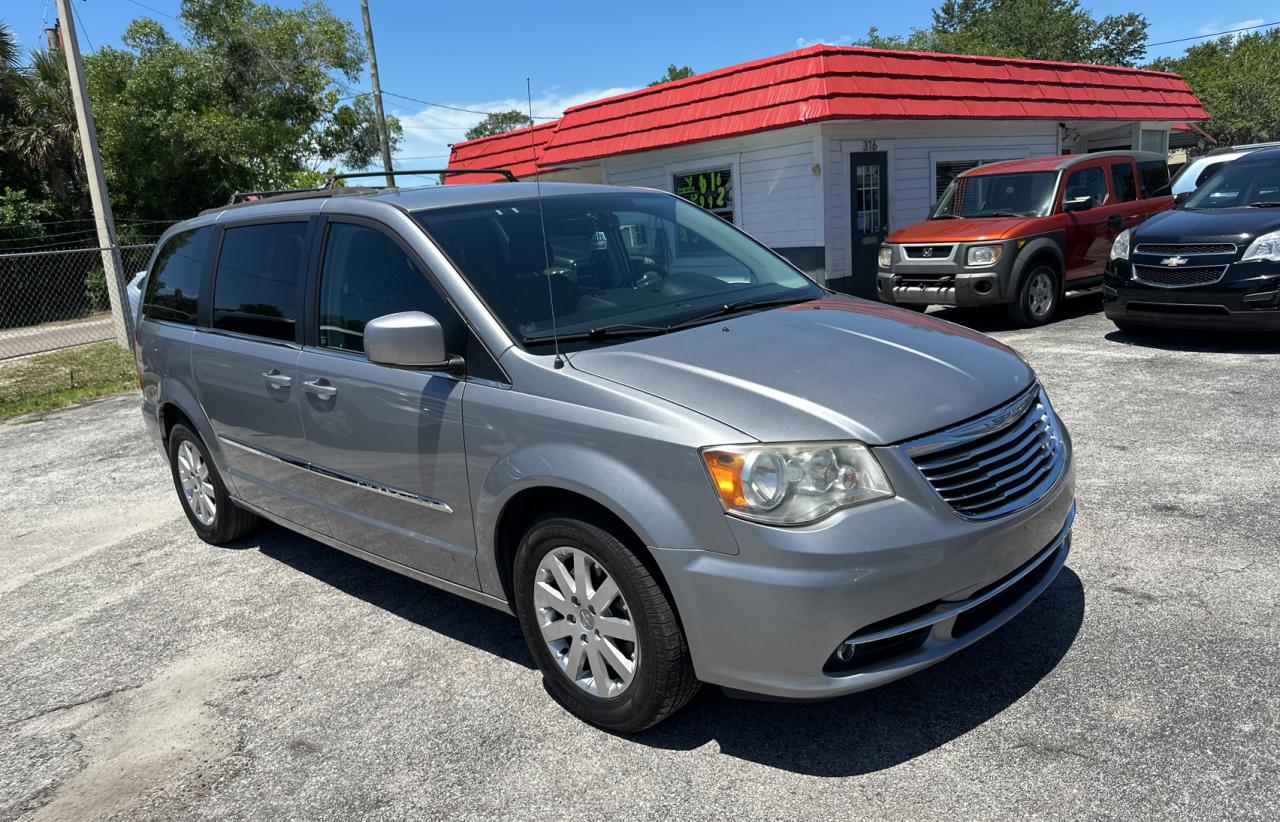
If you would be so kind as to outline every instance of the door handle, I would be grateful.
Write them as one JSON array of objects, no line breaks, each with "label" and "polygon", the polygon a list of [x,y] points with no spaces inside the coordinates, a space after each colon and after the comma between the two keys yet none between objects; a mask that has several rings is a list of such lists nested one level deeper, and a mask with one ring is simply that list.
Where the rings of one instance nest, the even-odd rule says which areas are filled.
[{"label": "door handle", "polygon": [[317,378],[316,380],[304,381],[303,386],[306,392],[325,398],[330,398],[334,396],[338,393],[337,387],[330,384],[322,378]]},{"label": "door handle", "polygon": [[265,383],[272,388],[287,388],[291,386],[292,378],[283,374],[276,369],[269,370],[261,375]]}]

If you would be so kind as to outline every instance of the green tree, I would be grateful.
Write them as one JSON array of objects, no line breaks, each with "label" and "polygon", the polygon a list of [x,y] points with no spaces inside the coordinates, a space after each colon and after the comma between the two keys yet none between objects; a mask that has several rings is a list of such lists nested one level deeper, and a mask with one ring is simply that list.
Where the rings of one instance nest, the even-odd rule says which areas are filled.
[{"label": "green tree", "polygon": [[932,24],[927,28],[913,30],[909,36],[881,35],[874,27],[856,44],[870,47],[919,50],[1132,66],[1144,56],[1148,22],[1142,14],[1130,13],[1096,18],[1076,0],[944,0],[932,13]]},{"label": "green tree", "polygon": [[80,150],[78,128],[65,59],[60,51],[35,51],[30,54],[30,66],[20,71],[13,85],[13,97],[17,110],[15,119],[6,130],[6,146],[44,185],[51,194],[78,215],[88,215],[90,207],[86,187],[86,174]]},{"label": "green tree", "polygon": [[650,87],[690,77],[695,74],[694,70],[688,66],[684,66],[678,67],[674,64],[670,64],[663,76],[647,85]]},{"label": "green tree", "polygon": [[[314,0],[286,10],[252,0],[184,0],[180,16],[184,40],[173,39],[161,24],[149,18],[136,19],[123,34],[123,48],[104,48],[86,59],[86,69],[109,184],[117,214],[154,218],[184,217],[227,200],[234,190],[285,188],[328,165],[366,166],[378,152],[372,105],[360,95],[343,104],[341,81],[356,82],[364,62],[364,50],[354,28]],[[393,150],[403,132],[397,118],[387,118]]]},{"label": "green tree", "polygon": [[465,132],[465,139],[471,140],[504,133],[533,125],[533,121],[528,115],[516,110],[508,110],[488,114],[480,123]]},{"label": "green tree", "polygon": [[1216,140],[1226,145],[1280,140],[1280,28],[1236,37],[1229,36],[1189,47],[1182,57],[1157,60],[1149,67],[1179,74],[1186,80],[1211,115],[1204,127]]}]

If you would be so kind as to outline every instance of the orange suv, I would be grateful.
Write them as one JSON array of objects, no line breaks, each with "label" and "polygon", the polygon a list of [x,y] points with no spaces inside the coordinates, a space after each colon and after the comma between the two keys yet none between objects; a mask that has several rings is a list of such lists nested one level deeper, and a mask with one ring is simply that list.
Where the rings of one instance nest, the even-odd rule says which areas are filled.
[{"label": "orange suv", "polygon": [[1166,159],[1160,154],[1132,150],[1044,157],[993,163],[967,171],[954,178],[927,218],[891,234],[879,251],[877,285],[881,300],[922,310],[929,305],[970,306],[1006,303],[1012,320],[1024,326],[1042,325],[1052,318],[1065,291],[1100,286],[1111,243],[1121,231],[1138,225],[1151,215],[1173,207]]}]

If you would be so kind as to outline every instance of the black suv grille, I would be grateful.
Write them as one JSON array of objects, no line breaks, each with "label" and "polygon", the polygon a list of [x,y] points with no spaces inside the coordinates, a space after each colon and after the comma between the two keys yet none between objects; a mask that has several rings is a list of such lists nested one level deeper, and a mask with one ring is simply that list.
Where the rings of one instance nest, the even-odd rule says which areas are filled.
[{"label": "black suv grille", "polygon": [[1181,287],[1212,284],[1221,279],[1227,266],[1208,266],[1181,268],[1173,268],[1158,266],[1135,265],[1134,269],[1136,279],[1149,284],[1162,286]]},{"label": "black suv grille", "polygon": [[1191,244],[1175,245],[1141,244],[1136,247],[1134,253],[1163,255],[1218,254],[1234,254],[1237,247],[1230,243],[1218,243],[1216,244]]},{"label": "black suv grille", "polygon": [[945,260],[952,254],[953,245],[932,245],[930,246],[903,246],[904,255],[910,259],[918,259]]},{"label": "black suv grille", "polygon": [[1004,515],[1034,503],[1056,482],[1066,463],[1065,443],[1045,397],[1036,385],[1017,398],[976,420],[906,445],[907,453],[934,489],[957,513],[972,519],[986,519]]}]

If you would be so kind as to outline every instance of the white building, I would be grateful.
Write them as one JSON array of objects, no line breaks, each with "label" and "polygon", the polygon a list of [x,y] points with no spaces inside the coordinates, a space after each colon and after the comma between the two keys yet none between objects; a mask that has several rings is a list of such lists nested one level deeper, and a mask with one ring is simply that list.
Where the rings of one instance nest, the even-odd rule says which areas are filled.
[{"label": "white building", "polygon": [[[449,168],[506,168],[521,177],[645,186],[679,193],[724,216],[836,290],[874,297],[875,251],[888,232],[922,219],[955,173],[986,162],[1032,156],[1132,148],[1166,153],[1171,126],[1208,119],[1200,102],[1177,75],[1133,69],[1000,58],[888,51],[822,45],[808,48],[577,106],[552,123],[453,145]],[[485,175],[456,175],[449,183],[484,182]]]}]

